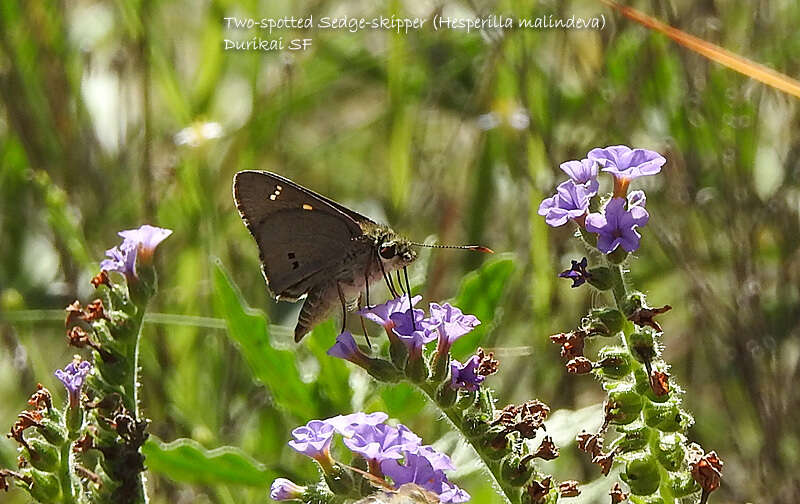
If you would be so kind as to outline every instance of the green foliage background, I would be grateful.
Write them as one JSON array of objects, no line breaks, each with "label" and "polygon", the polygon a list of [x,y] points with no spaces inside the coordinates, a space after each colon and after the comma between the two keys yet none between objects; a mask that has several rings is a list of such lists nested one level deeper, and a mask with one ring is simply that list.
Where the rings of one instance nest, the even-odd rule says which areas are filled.
[{"label": "green foliage background", "polygon": [[[572,328],[587,309],[603,300],[554,277],[583,252],[568,228],[549,229],[535,210],[562,177],[557,164],[582,157],[592,147],[623,143],[661,151],[669,161],[661,175],[635,184],[647,190],[651,219],[631,270],[634,281],[656,303],[675,307],[663,320],[668,359],[697,420],[691,436],[725,460],[725,478],[715,502],[796,502],[800,499],[797,377],[800,370],[800,145],[797,101],[716,65],[612,14],[597,1],[389,2],[208,0],[95,2],[3,0],[0,9],[0,427],[8,429],[38,381],[62,395],[51,370],[64,365],[74,351],[64,344],[61,309],[75,299],[91,301],[91,279],[105,250],[118,242],[116,231],[150,223],[176,230],[159,251],[160,289],[142,340],[143,406],[155,437],[173,445],[148,444],[152,502],[266,502],[266,485],[274,475],[313,478],[314,467],[286,447],[289,429],[306,420],[365,408],[384,409],[422,435],[469,460],[430,407],[406,387],[378,388],[342,363],[323,356],[338,330],[335,322],[326,323],[298,348],[288,341],[297,306],[271,302],[260,275],[256,250],[230,198],[232,175],[243,168],[273,170],[378,219],[417,241],[432,236],[446,243],[478,242],[508,254],[497,258],[447,251],[424,254],[411,273],[426,301],[453,298],[491,324],[458,351],[466,353],[477,344],[493,348],[501,360],[501,373],[491,379],[503,403],[537,397],[559,410],[551,422],[563,456],[548,467],[560,477],[592,482],[600,472],[577,454],[570,437],[599,423],[601,391],[589,378],[567,377],[549,334]],[[455,16],[495,13],[519,17],[605,14],[608,25],[604,31],[416,32],[279,32],[285,38],[314,38],[307,52],[224,52],[222,39],[266,34],[225,31],[222,17],[432,15],[438,9]],[[633,4],[680,28],[791,75],[800,74],[800,5],[792,1],[652,1]],[[175,134],[188,127],[201,132],[203,122],[219,122],[223,136],[177,146]],[[459,480],[480,503],[493,501],[484,479],[463,477],[476,469],[467,462]],[[606,502],[612,478],[593,483],[576,502]],[[15,466],[14,444],[1,440],[0,465]],[[480,116],[491,113],[499,124],[482,130]],[[3,502],[26,502],[23,492],[12,491]]]}]

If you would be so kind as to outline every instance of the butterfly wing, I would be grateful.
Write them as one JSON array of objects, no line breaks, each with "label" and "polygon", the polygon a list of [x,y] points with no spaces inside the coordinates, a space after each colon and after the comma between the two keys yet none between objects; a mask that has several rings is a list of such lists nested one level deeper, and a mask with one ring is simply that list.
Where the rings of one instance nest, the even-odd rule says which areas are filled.
[{"label": "butterfly wing", "polygon": [[314,283],[315,275],[344,259],[354,239],[363,234],[362,228],[354,217],[372,221],[281,176],[265,171],[243,171],[235,174],[233,189],[236,205],[245,224],[255,239],[259,248],[264,276],[273,295],[283,299],[296,300],[303,296]]}]

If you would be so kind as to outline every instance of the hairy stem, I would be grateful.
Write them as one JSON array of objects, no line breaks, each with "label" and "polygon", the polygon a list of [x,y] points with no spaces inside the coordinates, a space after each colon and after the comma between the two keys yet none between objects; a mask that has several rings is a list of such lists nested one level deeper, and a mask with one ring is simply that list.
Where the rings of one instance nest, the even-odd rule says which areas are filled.
[{"label": "hairy stem", "polygon": [[[613,285],[612,289],[617,309],[624,314],[624,305],[628,292],[624,279],[622,266],[608,263],[613,275]],[[659,493],[665,504],[670,503],[674,504],[676,500],[672,492],[670,485],[670,476],[667,470],[660,464],[658,464],[660,479]],[[623,345],[630,355],[630,362],[635,363],[637,362],[634,356],[631,352],[627,341],[633,328],[633,324],[627,323],[624,327],[622,341]],[[659,438],[659,430],[648,427],[648,430],[653,431],[652,437]],[[643,398],[646,402],[649,399]]]},{"label": "hairy stem", "polygon": [[413,384],[425,394],[430,401],[438,407],[448,420],[452,426],[456,428],[463,438],[467,440],[490,475],[492,485],[504,499],[507,504],[516,504],[520,502],[519,496],[515,489],[504,486],[501,482],[503,481],[500,472],[500,465],[499,461],[487,460],[483,455],[481,449],[476,440],[470,436],[464,431],[461,417],[454,409],[441,406],[436,399],[435,389],[429,383]]}]

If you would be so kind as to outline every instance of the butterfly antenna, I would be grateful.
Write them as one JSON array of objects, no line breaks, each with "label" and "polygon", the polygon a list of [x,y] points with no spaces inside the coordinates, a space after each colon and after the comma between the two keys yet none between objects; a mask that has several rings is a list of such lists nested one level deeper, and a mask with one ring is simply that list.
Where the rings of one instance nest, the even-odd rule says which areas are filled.
[{"label": "butterfly antenna", "polygon": [[432,244],[428,244],[413,242],[408,242],[412,245],[420,247],[432,248],[447,249],[456,249],[469,250],[481,252],[486,253],[494,253],[494,251],[487,247],[479,245],[452,245]]}]

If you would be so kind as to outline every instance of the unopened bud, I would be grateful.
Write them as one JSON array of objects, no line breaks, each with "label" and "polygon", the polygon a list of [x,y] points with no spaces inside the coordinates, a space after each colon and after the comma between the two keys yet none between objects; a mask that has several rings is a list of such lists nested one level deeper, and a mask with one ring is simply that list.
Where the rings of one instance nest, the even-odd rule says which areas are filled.
[{"label": "unopened bud", "polygon": [[623,453],[631,452],[640,450],[648,444],[652,430],[645,426],[641,426],[632,428],[626,427],[617,429],[623,434],[612,442],[611,448],[619,451]]},{"label": "unopened bud", "polygon": [[607,408],[607,419],[612,423],[619,425],[629,424],[638,418],[643,406],[643,402],[641,397],[627,386],[619,386],[609,392],[609,398]]},{"label": "unopened bud", "polygon": [[644,418],[647,425],[663,432],[673,432],[686,429],[693,423],[693,419],[690,415],[679,408],[675,401],[669,401],[665,403],[651,403],[650,401],[644,409]]},{"label": "unopened bud", "polygon": [[621,475],[622,479],[628,484],[633,494],[645,496],[653,494],[658,488],[660,484],[660,473],[658,464],[652,455],[648,455],[637,454],[628,460],[625,470]]},{"label": "unopened bud", "polygon": [[658,355],[657,352],[653,335],[651,331],[647,330],[642,330],[640,331],[634,332],[628,336],[628,344],[631,352],[638,361],[644,363],[649,363]]},{"label": "unopened bud", "polygon": [[600,290],[608,290],[612,288],[614,281],[614,277],[610,269],[604,266],[597,267],[588,269],[588,281],[591,285]]},{"label": "unopened bud", "polygon": [[625,322],[625,318],[619,310],[611,308],[594,309],[588,316],[589,324],[587,331],[589,335],[614,336],[623,329]]},{"label": "unopened bud", "polygon": [[519,457],[519,455],[513,454],[504,458],[501,465],[501,474],[504,480],[511,484],[513,486],[520,487],[526,484],[534,474],[534,471],[530,464],[528,464],[526,460]]},{"label": "unopened bud", "polygon": [[658,443],[654,443],[652,447],[652,451],[661,465],[669,471],[676,471],[681,467],[686,455],[686,451],[683,445],[682,435],[677,434],[662,435]]},{"label": "unopened bud", "polygon": [[54,472],[59,465],[60,455],[56,447],[38,438],[33,437],[28,440],[28,449],[30,457],[30,462],[33,467],[42,471],[49,472]]},{"label": "unopened bud", "polygon": [[53,474],[32,468],[29,474],[32,480],[29,490],[30,495],[36,500],[40,502],[57,502],[60,496],[61,490],[58,478]]},{"label": "unopened bud", "polygon": [[628,375],[631,369],[631,360],[629,354],[624,348],[613,346],[603,348],[599,353],[600,360],[596,364],[597,372],[603,376],[612,379],[620,379]]}]

